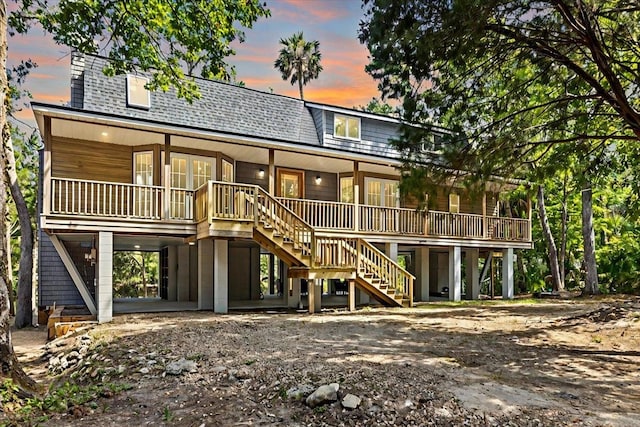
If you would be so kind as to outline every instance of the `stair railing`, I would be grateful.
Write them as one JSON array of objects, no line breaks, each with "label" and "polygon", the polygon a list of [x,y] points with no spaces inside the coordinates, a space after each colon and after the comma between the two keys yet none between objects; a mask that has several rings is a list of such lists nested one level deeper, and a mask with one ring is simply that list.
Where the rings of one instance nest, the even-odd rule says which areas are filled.
[{"label": "stair railing", "polygon": [[357,239],[357,267],[358,274],[371,274],[378,277],[384,282],[388,283],[390,287],[408,298],[411,306],[413,303],[413,286],[414,276],[395,262],[374,246],[362,239]]}]

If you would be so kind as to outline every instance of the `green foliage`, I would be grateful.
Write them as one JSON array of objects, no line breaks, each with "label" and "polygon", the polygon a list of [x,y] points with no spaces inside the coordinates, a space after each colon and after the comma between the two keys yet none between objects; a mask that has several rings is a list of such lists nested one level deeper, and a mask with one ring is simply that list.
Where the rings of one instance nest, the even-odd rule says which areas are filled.
[{"label": "green foliage", "polygon": [[[159,254],[155,252],[125,251],[114,252],[113,270],[114,292],[114,297],[120,298],[145,296],[143,286],[143,282],[147,284],[158,284],[159,258]],[[146,296],[153,297],[158,296],[154,293]]]},{"label": "green foliage", "polygon": [[8,19],[12,32],[25,33],[36,24],[52,35],[57,43],[71,47],[83,53],[102,54],[108,57],[110,61],[104,71],[108,75],[120,74],[137,70],[151,70],[152,77],[149,86],[150,90],[175,88],[179,96],[191,101],[199,96],[195,80],[186,76],[185,71],[194,72],[197,68],[201,77],[229,80],[236,72],[225,62],[225,58],[235,53],[231,42],[244,41],[244,34],[240,27],[250,28],[258,18],[270,16],[270,12],[260,0],[222,0],[214,1],[130,0],[106,1],[84,0],[63,0],[52,3],[46,0],[24,0]]},{"label": "green foliage", "polygon": [[306,85],[310,80],[318,78],[319,74],[323,69],[320,63],[321,55],[318,41],[307,41],[304,39],[303,32],[299,32],[286,39],[280,39],[280,44],[284,46],[280,51],[279,55],[274,64],[274,67],[281,72],[283,80],[289,80],[293,86],[298,81],[300,93],[300,98],[303,99],[303,85]]},{"label": "green foliage", "polygon": [[354,107],[359,110],[372,113],[377,114],[392,116],[400,116],[402,111],[398,108],[395,108],[389,104],[375,97],[373,97],[366,106],[362,106]]}]

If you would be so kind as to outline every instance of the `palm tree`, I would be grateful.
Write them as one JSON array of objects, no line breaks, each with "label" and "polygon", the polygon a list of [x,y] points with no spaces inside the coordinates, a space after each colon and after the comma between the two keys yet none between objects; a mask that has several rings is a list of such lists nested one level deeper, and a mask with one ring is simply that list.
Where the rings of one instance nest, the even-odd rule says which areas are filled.
[{"label": "palm tree", "polygon": [[321,54],[319,50],[319,43],[317,40],[309,42],[305,41],[302,32],[299,32],[287,39],[281,39],[280,42],[284,47],[280,50],[279,55],[273,66],[282,73],[283,80],[289,80],[293,86],[297,81],[300,93],[300,98],[304,100],[303,91],[303,85],[306,85],[309,81],[318,77],[323,68],[320,64]]}]

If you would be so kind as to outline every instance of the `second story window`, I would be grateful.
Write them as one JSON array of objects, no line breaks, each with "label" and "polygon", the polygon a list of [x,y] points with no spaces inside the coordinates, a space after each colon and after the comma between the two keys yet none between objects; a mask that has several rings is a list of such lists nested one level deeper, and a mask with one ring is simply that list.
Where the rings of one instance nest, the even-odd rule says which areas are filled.
[{"label": "second story window", "polygon": [[339,137],[353,139],[361,139],[360,124],[360,119],[355,117],[351,117],[339,115],[336,114],[334,117],[334,136]]},{"label": "second story window", "polygon": [[148,109],[150,108],[150,91],[144,86],[149,82],[149,78],[132,75],[127,75],[127,106]]},{"label": "second story window", "polygon": [[456,214],[460,212],[460,199],[459,195],[455,193],[451,193],[449,196],[449,209],[450,213],[456,213]]}]

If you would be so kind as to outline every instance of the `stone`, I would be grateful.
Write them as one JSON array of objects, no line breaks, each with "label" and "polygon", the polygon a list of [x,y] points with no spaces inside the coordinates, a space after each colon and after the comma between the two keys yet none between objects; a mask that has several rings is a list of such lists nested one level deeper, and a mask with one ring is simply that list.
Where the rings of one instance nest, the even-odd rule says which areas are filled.
[{"label": "stone", "polygon": [[170,362],[165,368],[165,372],[170,375],[179,375],[185,372],[197,372],[197,364],[193,361],[182,358],[177,361]]},{"label": "stone", "polygon": [[150,372],[149,368],[144,367],[140,369],[139,372],[143,374],[148,374]]},{"label": "stone", "polygon": [[49,361],[49,366],[53,368],[54,367],[58,367],[56,366],[60,365],[60,358],[56,356],[53,356]]},{"label": "stone", "polygon": [[352,394],[348,394],[342,399],[341,403],[344,408],[349,409],[355,409],[359,406],[361,402],[361,398]]},{"label": "stone", "polygon": [[339,388],[339,384],[335,383],[332,383],[328,385],[323,385],[319,387],[310,395],[306,398],[306,403],[309,407],[314,408],[323,404],[326,403],[337,401],[337,392]]},{"label": "stone", "polygon": [[67,356],[67,360],[76,360],[80,358],[80,353],[77,351],[71,351]]},{"label": "stone", "polygon": [[69,363],[66,357],[62,357],[60,360],[60,366],[63,370],[68,368],[69,367]]},{"label": "stone", "polygon": [[299,385],[291,388],[286,391],[287,398],[298,400],[305,398],[315,391],[315,387],[311,385],[307,384],[302,384],[304,385]]}]

